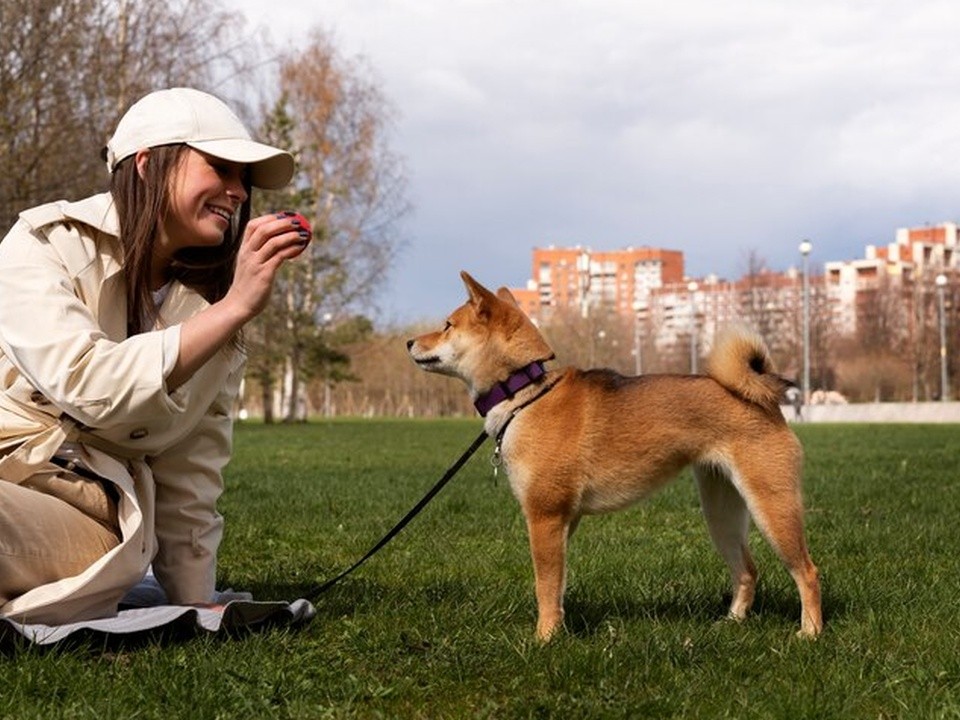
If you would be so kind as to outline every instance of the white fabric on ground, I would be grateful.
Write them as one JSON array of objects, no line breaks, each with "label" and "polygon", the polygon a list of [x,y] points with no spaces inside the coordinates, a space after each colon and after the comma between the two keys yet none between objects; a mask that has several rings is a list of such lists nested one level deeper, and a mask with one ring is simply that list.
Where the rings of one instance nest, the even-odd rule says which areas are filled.
[{"label": "white fabric on ground", "polygon": [[263,625],[291,625],[307,622],[316,615],[314,606],[303,598],[289,603],[281,601],[253,601],[251,594],[227,590],[218,592],[214,601],[225,605],[223,611],[187,606],[169,605],[165,594],[152,574],[148,575],[124,597],[120,611],[115,616],[53,626],[44,624],[20,623],[7,618],[0,618],[0,647],[25,639],[37,645],[52,645],[80,632],[86,637],[118,637],[148,631],[168,629],[182,631],[231,632]]}]

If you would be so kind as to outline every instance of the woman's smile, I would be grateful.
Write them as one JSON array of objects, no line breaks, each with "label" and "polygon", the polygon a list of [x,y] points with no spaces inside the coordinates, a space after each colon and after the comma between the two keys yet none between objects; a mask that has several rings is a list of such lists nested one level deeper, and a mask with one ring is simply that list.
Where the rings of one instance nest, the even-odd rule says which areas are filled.
[{"label": "woman's smile", "polygon": [[206,207],[209,212],[217,217],[221,218],[225,224],[225,228],[229,226],[234,211],[217,205],[208,204]]}]

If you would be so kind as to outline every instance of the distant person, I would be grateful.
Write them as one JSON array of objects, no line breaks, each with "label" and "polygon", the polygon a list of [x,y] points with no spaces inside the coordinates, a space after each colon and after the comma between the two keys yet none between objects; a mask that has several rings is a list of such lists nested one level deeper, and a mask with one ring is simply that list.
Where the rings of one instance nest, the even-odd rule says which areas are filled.
[{"label": "distant person", "polygon": [[790,387],[786,392],[787,398],[794,410],[794,420],[799,422],[803,420],[802,412],[803,408],[803,394],[798,387]]},{"label": "distant person", "polygon": [[215,504],[223,488],[221,472],[231,455],[232,413],[243,369],[239,338],[242,328],[265,308],[277,270],[304,249],[310,233],[287,212],[250,219],[251,187],[279,189],[291,180],[295,164],[289,152],[253,141],[245,127],[221,100],[193,89],[175,88],[151,93],[134,104],[121,119],[103,154],[111,175],[110,191],[74,202],[60,201],[26,210],[0,244],[0,614],[22,621],[54,624],[112,615],[125,593],[142,579],[150,564],[172,604],[209,605],[215,596],[216,559],[223,526]]}]

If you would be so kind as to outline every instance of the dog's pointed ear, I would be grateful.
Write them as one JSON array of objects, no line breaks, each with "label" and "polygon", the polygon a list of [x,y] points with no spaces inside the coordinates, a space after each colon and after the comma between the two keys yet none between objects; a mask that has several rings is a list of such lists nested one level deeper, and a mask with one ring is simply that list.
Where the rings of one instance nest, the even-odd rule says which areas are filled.
[{"label": "dog's pointed ear", "polygon": [[502,287],[497,290],[496,296],[500,299],[510,304],[515,307],[519,308],[519,305],[515,298],[508,288]]},{"label": "dog's pointed ear", "polygon": [[496,298],[494,294],[478,282],[465,271],[461,271],[461,278],[465,285],[468,292],[470,302],[479,314],[485,314],[489,313],[492,305]]}]

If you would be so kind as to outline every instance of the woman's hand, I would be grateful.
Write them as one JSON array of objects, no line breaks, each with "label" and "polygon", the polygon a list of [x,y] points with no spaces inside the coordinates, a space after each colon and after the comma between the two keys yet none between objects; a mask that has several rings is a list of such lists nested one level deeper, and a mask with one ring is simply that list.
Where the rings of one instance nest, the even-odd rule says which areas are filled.
[{"label": "woman's hand", "polygon": [[282,263],[301,254],[311,239],[310,225],[303,216],[295,213],[278,213],[254,218],[248,224],[238,255],[233,283],[224,300],[234,305],[238,313],[248,321],[263,311],[269,300],[274,279]]},{"label": "woman's hand", "polygon": [[200,367],[237,334],[244,325],[263,311],[269,301],[276,274],[283,263],[301,254],[311,239],[310,226],[303,217],[294,213],[278,213],[254,218],[248,223],[238,254],[233,282],[225,297],[184,323],[181,328],[179,357],[166,381],[167,391],[171,392],[188,380]]}]

